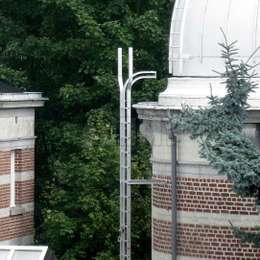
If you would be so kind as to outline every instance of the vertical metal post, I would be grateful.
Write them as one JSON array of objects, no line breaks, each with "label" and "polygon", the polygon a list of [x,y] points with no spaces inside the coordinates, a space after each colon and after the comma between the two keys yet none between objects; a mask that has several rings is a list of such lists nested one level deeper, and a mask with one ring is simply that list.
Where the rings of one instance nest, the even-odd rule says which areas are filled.
[{"label": "vertical metal post", "polygon": [[176,137],[172,131],[173,130],[169,130],[171,131],[170,135],[171,143],[171,169],[172,189],[172,260],[176,260],[177,258],[177,169],[176,164],[177,160]]},{"label": "vertical metal post", "polygon": [[15,172],[15,150],[12,150],[11,153],[10,171],[10,207],[15,207],[16,205],[16,192],[15,185],[16,187]]},{"label": "vertical metal post", "polygon": [[[133,48],[130,47],[128,51],[128,67],[129,69],[128,74],[129,78],[128,80],[128,84],[126,88],[127,94],[126,110],[127,117],[126,115],[127,121],[127,135],[126,133],[127,139],[127,178],[126,176],[127,181],[131,181],[131,127],[131,89],[133,78]],[[127,230],[128,228],[127,237],[127,255],[128,259],[131,259],[131,184],[130,186],[127,182],[127,188],[126,186],[127,192]]]}]

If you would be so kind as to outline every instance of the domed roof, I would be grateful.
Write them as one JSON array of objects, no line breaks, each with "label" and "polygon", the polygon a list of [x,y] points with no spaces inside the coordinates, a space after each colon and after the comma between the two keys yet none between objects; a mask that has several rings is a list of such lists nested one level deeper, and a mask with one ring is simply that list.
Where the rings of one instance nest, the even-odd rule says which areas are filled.
[{"label": "domed roof", "polygon": [[[220,28],[222,28],[230,42],[237,41],[237,47],[241,56],[241,59],[245,59],[251,55],[260,45],[260,0],[176,0],[172,20],[170,37],[169,62],[169,71],[173,76],[204,77],[213,77],[217,74],[212,70],[223,71],[223,61],[220,57],[221,52],[221,48],[218,44],[224,41],[223,35]],[[260,51],[255,56],[252,62],[256,63],[260,63]],[[257,70],[260,75],[260,66],[258,66]]]},{"label": "domed roof", "polygon": [[[146,103],[135,105],[136,109],[161,110],[180,110],[184,104],[194,108],[203,107],[207,107],[210,95],[221,97],[226,95],[226,87],[223,81],[215,71],[222,72],[226,71],[224,61],[221,57],[221,48],[218,43],[224,43],[224,36],[221,31],[221,27],[227,37],[229,42],[238,41],[236,46],[239,50],[241,60],[247,61],[254,52],[255,54],[251,61],[251,65],[260,63],[260,31],[260,0],[175,0],[175,4],[172,19],[171,26],[169,50],[169,71],[171,75],[168,81],[167,87],[159,96],[158,102]],[[251,117],[250,122],[260,123],[260,65],[255,68],[258,75],[253,81],[258,85],[248,98],[249,109]]]},{"label": "domed roof", "polygon": [[[170,36],[169,53],[169,70],[173,77],[168,79],[167,89],[159,95],[158,106],[172,106],[179,110],[183,103],[194,107],[207,106],[209,100],[208,97],[211,93],[216,96],[223,97],[226,93],[226,88],[219,76],[215,71],[224,72],[224,61],[221,57],[221,48],[218,43],[224,43],[224,36],[220,29],[222,28],[227,37],[229,42],[237,41],[237,46],[241,60],[247,60],[258,49],[251,61],[252,65],[260,63],[260,37],[260,0],[176,0],[173,13]],[[254,80],[258,85],[254,92],[249,95],[248,102],[252,110],[260,110],[260,66],[256,66],[256,71],[259,75]]]}]

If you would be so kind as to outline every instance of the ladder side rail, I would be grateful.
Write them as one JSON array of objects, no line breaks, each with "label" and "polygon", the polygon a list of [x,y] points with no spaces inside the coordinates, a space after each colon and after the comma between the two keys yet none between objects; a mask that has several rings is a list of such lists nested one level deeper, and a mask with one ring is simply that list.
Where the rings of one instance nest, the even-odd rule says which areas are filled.
[{"label": "ladder side rail", "polygon": [[121,120],[120,129],[120,259],[124,259],[125,247],[124,240],[126,239],[124,238],[125,232],[125,220],[124,216],[125,206],[125,177],[124,179],[125,173],[125,159],[126,155],[125,150],[125,109],[123,104],[125,103],[125,97],[123,92],[122,91],[120,96],[121,96],[120,100],[121,104],[120,113],[120,122]]},{"label": "ladder side rail", "polygon": [[128,50],[128,76],[129,81],[127,85],[126,86],[126,111],[127,129],[126,133],[127,139],[127,144],[126,142],[127,150],[127,166],[126,179],[127,185],[126,189],[127,199],[126,203],[127,207],[126,215],[127,229],[127,235],[126,233],[127,239],[127,260],[131,260],[131,187],[132,186],[128,185],[128,181],[131,180],[131,159],[132,161],[131,154],[131,90],[133,78],[133,49],[131,46]]},{"label": "ladder side rail", "polygon": [[[123,215],[124,221],[124,242],[123,240],[124,246],[124,260],[127,259],[128,255],[129,248],[128,245],[128,239],[129,229],[127,215],[129,206],[128,205],[128,193],[127,176],[129,164],[128,163],[128,137],[129,139],[127,131],[128,124],[127,109],[127,101],[126,96],[125,97],[125,103],[124,110],[125,122],[124,127],[125,133],[124,131],[125,136],[124,143],[125,153],[124,164],[125,162],[124,169],[123,179],[124,191],[124,217]],[[126,91],[126,88],[123,90]],[[123,94],[126,95],[126,92]]]},{"label": "ladder side rail", "polygon": [[120,91],[120,239],[120,260],[124,260],[125,248],[124,240],[125,226],[124,216],[125,204],[125,200],[124,196],[125,192],[125,182],[124,184],[125,166],[125,99],[123,79],[123,73],[122,48],[118,48],[118,79]]}]

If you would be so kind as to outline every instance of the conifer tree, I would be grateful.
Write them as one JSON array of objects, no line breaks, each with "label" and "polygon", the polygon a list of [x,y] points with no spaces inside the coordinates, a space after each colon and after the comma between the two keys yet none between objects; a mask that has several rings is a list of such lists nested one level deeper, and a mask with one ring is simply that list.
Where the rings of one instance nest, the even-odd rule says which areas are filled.
[{"label": "conifer tree", "polygon": [[[250,65],[250,61],[253,55],[245,62],[237,59],[238,51],[236,47],[236,42],[229,44],[225,35],[225,43],[219,45],[222,47],[222,57],[225,61],[225,71],[219,74],[226,86],[226,95],[223,97],[210,96],[208,107],[195,110],[188,106],[183,106],[179,115],[171,116],[171,124],[173,131],[190,134],[191,138],[198,140],[200,145],[200,153],[201,157],[207,159],[210,165],[214,168],[221,174],[226,174],[229,180],[234,184],[233,188],[236,193],[243,197],[255,197],[259,203],[260,199],[260,152],[248,137],[243,132],[243,126],[246,116],[246,111],[249,106],[247,101],[250,93],[253,92],[256,86],[254,79],[255,75],[254,70],[254,66]],[[253,242],[260,247],[260,234],[247,234],[234,227],[235,233],[245,241]]]}]

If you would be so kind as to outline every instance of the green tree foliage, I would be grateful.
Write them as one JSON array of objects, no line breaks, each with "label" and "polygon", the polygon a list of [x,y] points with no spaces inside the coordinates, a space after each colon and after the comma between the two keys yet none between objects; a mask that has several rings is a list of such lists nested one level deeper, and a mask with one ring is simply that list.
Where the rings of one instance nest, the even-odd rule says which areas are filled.
[{"label": "green tree foliage", "polygon": [[[253,82],[254,72],[254,66],[248,65],[251,58],[246,62],[242,62],[237,59],[238,50],[235,47],[236,42],[229,44],[225,36],[225,44],[220,44],[223,49],[222,53],[222,57],[225,61],[225,72],[219,74],[226,86],[226,95],[221,98],[211,95],[208,107],[195,110],[188,106],[183,107],[181,113],[175,118],[172,117],[171,121],[173,129],[178,132],[185,132],[191,135],[191,137],[198,140],[200,144],[200,153],[201,157],[207,159],[211,166],[218,170],[219,174],[227,174],[228,179],[234,183],[233,189],[237,193],[242,196],[256,197],[259,203],[260,197],[260,152],[248,137],[243,133],[243,123],[245,119],[248,106],[247,100],[249,95],[257,85]],[[241,230],[234,228],[235,233],[245,241],[253,242],[259,247],[260,234],[246,234]]]},{"label": "green tree foliage", "polygon": [[[37,124],[37,188],[36,234],[39,243],[47,243],[55,249],[61,259],[117,259],[118,249],[117,239],[118,217],[118,105],[118,89],[116,79],[116,53],[119,46],[126,48],[132,45],[135,49],[135,69],[150,69],[157,70],[160,78],[167,73],[167,47],[171,10],[171,5],[168,0],[131,1],[127,0],[18,0],[14,1],[2,0],[0,4],[0,77],[29,91],[42,91],[50,99],[38,115]],[[133,221],[134,259],[149,259],[148,254],[150,250],[149,201],[149,189],[135,188],[133,192]],[[134,161],[133,174],[138,177],[150,174],[148,161],[149,149],[139,137],[135,134]],[[136,87],[134,91],[134,102],[155,99],[165,83],[161,80],[155,83],[150,81]]]},{"label": "green tree foliage", "polygon": [[[75,134],[80,138],[74,143],[76,150],[63,158],[59,157],[53,164],[53,175],[54,181],[50,182],[45,188],[42,198],[49,202],[44,212],[43,235],[45,235],[46,239],[51,241],[52,245],[57,251],[58,255],[63,255],[62,259],[77,259],[78,256],[85,260],[90,255],[100,254],[113,255],[116,251],[112,238],[116,239],[118,231],[118,226],[117,222],[118,218],[118,169],[119,155],[116,138],[112,131],[111,125],[105,112],[101,111],[90,115],[86,127]],[[64,248],[68,250],[64,253]]]}]

